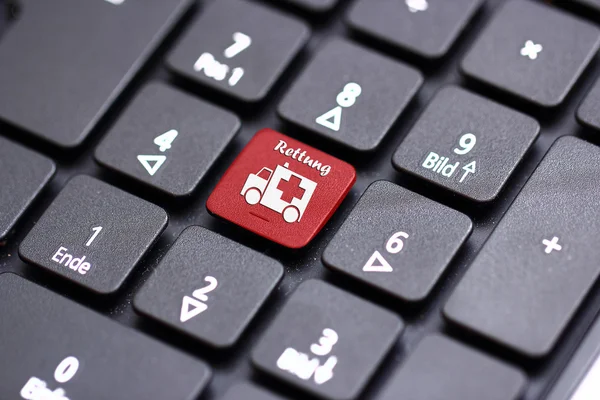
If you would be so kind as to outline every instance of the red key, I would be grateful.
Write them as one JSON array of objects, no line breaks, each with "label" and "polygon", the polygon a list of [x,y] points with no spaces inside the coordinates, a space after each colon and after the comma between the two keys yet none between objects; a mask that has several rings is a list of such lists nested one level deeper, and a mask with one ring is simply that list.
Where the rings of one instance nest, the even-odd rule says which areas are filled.
[{"label": "red key", "polygon": [[255,135],[229,168],[208,199],[207,207],[210,212],[277,243],[290,248],[300,248],[308,244],[330,218],[350,190],[356,179],[355,169],[349,164],[270,129],[263,129]]}]

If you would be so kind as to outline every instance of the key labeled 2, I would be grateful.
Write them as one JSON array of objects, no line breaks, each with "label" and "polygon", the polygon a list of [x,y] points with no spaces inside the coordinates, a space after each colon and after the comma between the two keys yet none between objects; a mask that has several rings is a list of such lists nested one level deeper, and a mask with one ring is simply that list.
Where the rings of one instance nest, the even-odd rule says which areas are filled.
[{"label": "key labeled 2", "polygon": [[300,285],[283,309],[271,325],[253,353],[253,362],[259,369],[315,395],[326,399],[341,400],[357,398],[381,361],[399,335],[403,327],[401,320],[393,314],[372,304],[321,281],[311,280]]},{"label": "key labeled 2", "polygon": [[141,314],[154,319],[174,329],[213,347],[222,348],[234,345],[251,320],[283,276],[283,268],[280,263],[217,234],[200,227],[193,226],[183,232],[134,299],[134,308]]},{"label": "key labeled 2", "polygon": [[488,202],[496,198],[539,134],[539,124],[533,118],[457,87],[448,86],[439,91],[393,156],[393,164],[398,170],[416,175],[476,202]]},{"label": "key labeled 2", "polygon": [[372,151],[378,146],[393,124],[421,86],[422,78],[418,71],[365,48],[341,39],[335,39],[324,46],[296,82],[279,106],[278,111],[283,119],[357,151]]}]

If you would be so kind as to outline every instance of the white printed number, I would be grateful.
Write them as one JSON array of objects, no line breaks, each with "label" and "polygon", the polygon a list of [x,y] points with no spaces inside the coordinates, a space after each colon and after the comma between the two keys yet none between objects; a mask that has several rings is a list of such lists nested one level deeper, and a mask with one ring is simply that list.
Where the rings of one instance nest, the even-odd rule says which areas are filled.
[{"label": "white printed number", "polygon": [[[246,71],[241,67],[236,67],[232,69],[229,65],[219,62],[213,54],[206,52],[201,54],[194,64],[193,69],[197,72],[204,72],[205,76],[220,82],[225,80],[229,74],[228,85],[232,87],[236,85],[241,80]],[[241,32],[234,32],[233,37],[234,43],[224,50],[223,54],[227,59],[231,59],[250,47],[252,43],[252,38]]]},{"label": "white printed number", "polygon": [[474,147],[475,145],[477,140],[475,135],[471,133],[467,133],[467,134],[462,135],[460,139],[459,140],[459,144],[460,148],[455,148],[453,152],[459,155],[465,155],[469,153]]},{"label": "white printed number", "polygon": [[[459,183],[463,183],[470,174],[475,174],[477,170],[477,161],[474,160],[467,163],[461,168],[463,172],[462,174],[456,173],[459,167],[462,165],[463,161],[450,160],[452,159],[448,156],[443,156],[435,152],[431,151],[426,157],[421,166],[426,169],[431,171],[445,178],[457,179]],[[471,133],[466,133],[461,136],[458,141],[458,146],[453,149],[453,153],[460,156],[468,155],[475,147],[477,143],[477,138],[475,134]]]},{"label": "white printed number", "polygon": [[341,125],[342,109],[354,106],[358,98],[362,92],[362,87],[356,83],[352,82],[345,85],[342,92],[337,95],[336,100],[338,106],[328,111],[316,119],[316,123],[334,131],[339,131]]},{"label": "white printed number", "polygon": [[323,336],[319,340],[319,344],[312,344],[310,348],[313,353],[318,356],[324,356],[328,354],[332,351],[333,347],[337,342],[339,338],[337,334],[334,330],[328,328],[323,330]]},{"label": "white printed number", "polygon": [[[277,361],[277,367],[294,375],[303,380],[309,380],[312,378],[317,385],[321,385],[331,380],[334,376],[334,369],[338,362],[337,356],[329,355],[332,351],[339,338],[337,332],[329,328],[325,328],[322,332],[319,342],[311,345],[310,350],[316,357],[314,358],[310,355],[299,351],[290,347],[286,348]],[[329,356],[321,366],[321,361],[318,357],[325,357]]]},{"label": "white printed number", "polygon": [[192,297],[188,296],[183,297],[180,315],[180,322],[185,322],[195,317],[208,309],[208,305],[204,304],[209,300],[207,294],[215,290],[218,285],[217,279],[211,276],[207,276],[205,280],[208,284],[205,286],[196,290],[192,293]]},{"label": "white printed number", "polygon": [[[366,272],[393,272],[393,269],[389,263],[377,249],[364,265],[362,270]],[[404,241],[401,239],[408,239],[410,235],[405,232],[395,232],[388,240],[385,247],[386,251],[390,254],[398,254],[404,249]]]},{"label": "white printed number", "polygon": [[86,247],[89,247],[94,241],[103,229],[103,227],[101,226],[96,227],[92,228],[93,233],[92,234],[89,238],[87,242],[85,244]]},{"label": "white printed number", "polygon": [[[168,158],[164,155],[137,155],[138,160],[150,176],[154,176]],[[158,150],[163,153],[171,149],[173,143],[179,134],[177,130],[173,129],[158,136],[154,139],[153,143],[158,146]]]},{"label": "white printed number", "polygon": [[69,356],[62,361],[57,367],[54,374],[54,378],[57,382],[61,383],[65,383],[72,379],[78,370],[79,368],[79,363],[78,359],[72,356]]},{"label": "white printed number", "polygon": [[178,135],[178,131],[176,130],[171,130],[161,135],[160,135],[154,139],[154,144],[155,144],[159,147],[159,151],[164,152],[170,149],[173,142],[177,137]]},{"label": "white printed number", "polygon": [[[21,389],[19,393],[22,399],[29,400],[68,400],[65,389],[61,388],[57,388],[53,390],[49,387],[52,385],[32,375]],[[54,372],[54,380],[60,384],[66,383],[72,379],[78,371],[80,366],[79,360],[76,357],[70,356],[62,360],[56,368]]]}]

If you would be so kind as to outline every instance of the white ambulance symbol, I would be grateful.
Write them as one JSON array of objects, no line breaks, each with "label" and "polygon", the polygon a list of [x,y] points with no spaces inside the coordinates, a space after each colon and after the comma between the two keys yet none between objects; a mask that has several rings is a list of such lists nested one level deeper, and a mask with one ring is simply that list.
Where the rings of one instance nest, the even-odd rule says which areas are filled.
[{"label": "white ambulance symbol", "polygon": [[299,222],[302,217],[317,186],[317,183],[294,172],[289,169],[289,163],[285,163],[284,166],[278,165],[274,171],[268,168],[264,167],[256,174],[250,174],[247,179],[241,192],[248,204],[253,205],[260,204],[272,210],[282,214],[284,220],[289,223]]}]

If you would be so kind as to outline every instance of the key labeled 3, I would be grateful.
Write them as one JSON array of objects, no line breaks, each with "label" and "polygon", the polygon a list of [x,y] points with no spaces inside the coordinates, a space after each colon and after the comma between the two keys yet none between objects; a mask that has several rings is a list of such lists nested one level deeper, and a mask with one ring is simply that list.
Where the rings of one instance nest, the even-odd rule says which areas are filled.
[{"label": "key labeled 3", "polygon": [[477,202],[487,202],[496,198],[539,134],[539,125],[534,119],[492,101],[456,87],[448,86],[439,91],[393,156],[393,165],[401,171],[411,173]]},{"label": "key labeled 3", "polygon": [[313,280],[300,284],[255,349],[252,358],[255,365],[261,370],[319,397],[334,400],[342,400],[358,398],[364,387],[398,336],[403,327],[401,320],[393,314],[324,282]]}]

